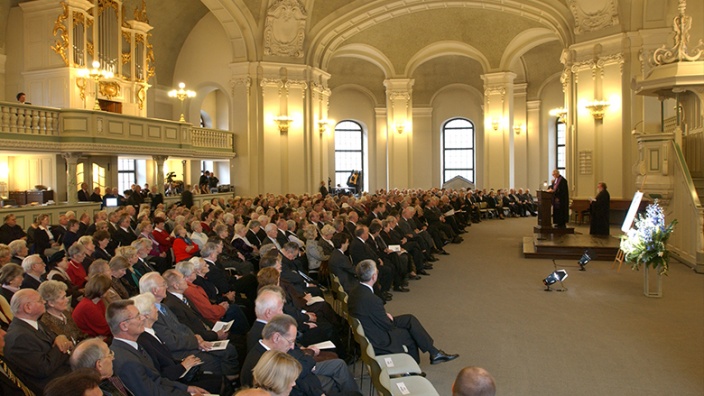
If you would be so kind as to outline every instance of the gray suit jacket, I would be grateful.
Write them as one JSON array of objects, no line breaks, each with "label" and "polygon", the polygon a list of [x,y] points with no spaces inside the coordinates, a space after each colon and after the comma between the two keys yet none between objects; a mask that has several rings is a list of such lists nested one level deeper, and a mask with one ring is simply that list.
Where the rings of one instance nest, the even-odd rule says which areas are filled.
[{"label": "gray suit jacket", "polygon": [[147,354],[139,351],[119,339],[114,339],[110,348],[115,353],[115,359],[113,364],[115,373],[122,381],[126,387],[140,394],[159,396],[186,396],[190,395],[185,384],[178,383],[162,377]]},{"label": "gray suit jacket", "polygon": [[354,268],[349,257],[345,255],[338,249],[334,249],[328,262],[330,272],[334,274],[339,278],[344,290],[348,293],[358,284]]}]

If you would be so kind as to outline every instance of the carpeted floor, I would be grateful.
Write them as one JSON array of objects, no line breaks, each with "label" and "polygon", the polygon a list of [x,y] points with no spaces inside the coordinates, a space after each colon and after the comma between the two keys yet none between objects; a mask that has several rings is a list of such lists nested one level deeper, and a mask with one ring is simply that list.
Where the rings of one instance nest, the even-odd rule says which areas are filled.
[{"label": "carpeted floor", "polygon": [[[558,268],[567,269],[566,292],[543,292],[542,279],[554,270],[550,260],[521,258],[521,239],[531,234],[536,218],[516,218],[503,221],[489,220],[469,227],[463,244],[447,246],[450,256],[441,256],[430,276],[410,283],[411,293],[396,293],[386,309],[393,314],[414,313],[435,339],[435,345],[448,352],[462,354],[456,361],[433,366],[429,364],[427,354],[423,355],[421,366],[440,394],[448,395],[457,372],[464,366],[475,365],[486,368],[496,378],[498,395],[638,395],[704,395],[704,276],[675,261],[671,263],[670,275],[663,280],[664,297],[660,299],[647,298],[642,294],[643,274],[624,265],[620,273],[611,269],[611,261],[594,261],[588,264],[586,272],[579,272],[575,261],[557,260]],[[588,228],[580,227],[577,232],[588,233]],[[611,235],[619,235],[620,231],[613,229]]]}]

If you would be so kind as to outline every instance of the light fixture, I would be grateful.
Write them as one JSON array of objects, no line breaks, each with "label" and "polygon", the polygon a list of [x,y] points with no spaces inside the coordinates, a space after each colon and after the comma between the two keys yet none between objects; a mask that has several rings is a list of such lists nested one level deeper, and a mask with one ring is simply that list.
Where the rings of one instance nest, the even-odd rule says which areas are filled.
[{"label": "light fixture", "polygon": [[500,124],[499,119],[497,118],[493,118],[491,124],[494,131],[498,131]]},{"label": "light fixture", "polygon": [[562,281],[568,277],[567,272],[563,269],[559,270],[556,270],[547,276],[543,281],[543,283],[546,287],[545,291],[552,291],[550,286],[556,283],[556,282],[560,282],[561,286],[561,289],[556,289],[556,291],[566,291],[567,289],[562,285]]},{"label": "light fixture", "polygon": [[514,132],[515,135],[520,135],[522,131],[523,127],[523,125],[521,124],[517,124],[513,126]]},{"label": "light fixture", "polygon": [[405,127],[403,124],[397,124],[396,126],[396,130],[399,135],[403,134]]},{"label": "light fixture", "polygon": [[549,115],[552,116],[557,117],[557,120],[564,123],[566,119],[566,116],[568,112],[566,108],[562,107],[557,107],[559,108],[554,108],[549,111]]},{"label": "light fixture", "polygon": [[322,136],[328,129],[331,124],[333,124],[334,123],[330,120],[326,119],[322,119],[317,121],[318,126],[320,135]]},{"label": "light fixture", "polygon": [[294,119],[286,115],[281,115],[279,116],[273,118],[275,119],[273,119],[276,123],[280,132],[280,133],[284,134],[288,133],[289,127],[290,125],[293,120]]},{"label": "light fixture", "polygon": [[587,264],[594,259],[595,255],[594,251],[590,249],[586,249],[581,258],[579,259],[578,264],[580,267],[580,271],[586,271],[585,266]]},{"label": "light fixture", "polygon": [[587,103],[585,107],[591,111],[591,113],[595,120],[603,120],[605,109],[611,104],[607,101],[599,100],[595,100]]},{"label": "light fixture", "polygon": [[100,69],[100,62],[96,60],[93,60],[91,69],[85,68],[80,69],[76,72],[79,77],[76,82],[77,87],[81,90],[81,97],[85,99],[85,79],[89,78],[95,81],[95,100],[93,110],[101,111],[101,110],[98,98],[99,86],[100,81],[114,78],[114,72],[107,70]]},{"label": "light fixture", "polygon": [[179,89],[174,89],[168,92],[168,96],[173,98],[177,98],[181,103],[181,113],[179,121],[181,122],[185,122],[184,111],[184,100],[187,98],[192,98],[196,96],[196,93],[193,91],[185,89],[185,84],[182,82],[178,84]]}]

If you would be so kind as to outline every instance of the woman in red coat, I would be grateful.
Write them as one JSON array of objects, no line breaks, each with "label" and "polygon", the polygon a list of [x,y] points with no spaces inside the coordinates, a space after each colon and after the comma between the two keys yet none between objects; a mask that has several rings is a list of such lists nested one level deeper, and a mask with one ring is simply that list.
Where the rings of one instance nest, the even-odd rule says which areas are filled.
[{"label": "woman in red coat", "polygon": [[92,337],[100,337],[104,340],[109,340],[112,336],[110,329],[105,319],[106,307],[101,298],[110,290],[112,283],[110,278],[104,275],[101,275],[90,278],[86,284],[84,297],[75,308],[72,314],[72,318],[80,330]]},{"label": "woman in red coat", "polygon": [[174,233],[176,236],[173,243],[173,249],[176,263],[183,261],[188,260],[199,252],[198,244],[196,244],[188,237],[186,229],[182,225],[177,225],[174,230]]}]

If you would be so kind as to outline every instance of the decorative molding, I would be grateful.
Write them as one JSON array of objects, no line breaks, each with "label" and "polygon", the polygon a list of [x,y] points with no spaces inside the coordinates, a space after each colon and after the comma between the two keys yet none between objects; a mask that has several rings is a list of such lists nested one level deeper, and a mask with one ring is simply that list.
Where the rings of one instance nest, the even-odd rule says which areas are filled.
[{"label": "decorative molding", "polygon": [[608,27],[617,25],[619,23],[618,12],[618,0],[602,0],[603,6],[597,10],[586,10],[581,3],[586,3],[590,4],[592,9],[594,4],[599,2],[594,0],[567,0],[569,8],[572,13],[575,20],[575,24],[574,33],[578,35],[583,33],[601,30]]},{"label": "decorative molding", "polygon": [[[56,19],[53,30],[53,35],[55,38],[58,34],[59,38],[50,48],[60,56],[64,62],[66,66],[70,66],[67,53],[69,44],[68,29],[66,25],[66,22],[69,16],[68,6],[66,2],[61,2],[61,4],[63,11]],[[59,31],[61,31],[60,36]]]},{"label": "decorative molding", "polygon": [[121,95],[121,88],[120,84],[114,81],[110,81],[106,82],[101,81],[99,84],[99,91],[102,96],[111,99],[117,97]]},{"label": "decorative molding", "polygon": [[276,0],[268,9],[265,22],[264,39],[264,54],[268,55],[297,58],[304,57],[303,44],[305,37],[305,29],[308,16],[302,3],[298,0]]},{"label": "decorative molding", "polygon": [[685,15],[686,7],[686,0],[679,0],[678,9],[679,15],[673,18],[673,27],[675,44],[673,48],[667,49],[665,44],[654,51],[651,61],[656,66],[685,61],[694,62],[704,57],[704,40],[700,39],[692,54],[690,55],[687,48],[689,39],[689,34],[692,24],[692,17]]}]

